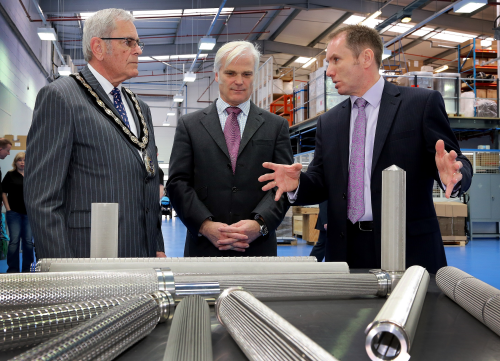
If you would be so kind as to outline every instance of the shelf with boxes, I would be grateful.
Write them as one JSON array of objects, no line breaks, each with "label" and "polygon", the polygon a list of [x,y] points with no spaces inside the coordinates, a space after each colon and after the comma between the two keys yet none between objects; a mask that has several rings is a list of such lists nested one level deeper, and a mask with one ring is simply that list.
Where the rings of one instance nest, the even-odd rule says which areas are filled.
[{"label": "shelf with boxes", "polygon": [[270,105],[273,100],[273,57],[269,57],[259,69],[254,80],[254,87],[252,96],[252,100],[257,106],[266,110],[270,110]]},{"label": "shelf with boxes", "polygon": [[466,220],[468,216],[468,209],[466,204],[454,201],[435,201],[434,204],[435,209],[443,242],[446,245],[456,245],[465,246],[467,241],[466,228]]}]

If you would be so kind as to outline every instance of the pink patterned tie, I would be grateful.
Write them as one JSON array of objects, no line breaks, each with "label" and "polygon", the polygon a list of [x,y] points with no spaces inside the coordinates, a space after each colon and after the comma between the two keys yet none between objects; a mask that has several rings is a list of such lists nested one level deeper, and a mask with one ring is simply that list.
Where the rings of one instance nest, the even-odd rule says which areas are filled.
[{"label": "pink patterned tie", "polygon": [[354,224],[365,214],[364,203],[364,183],[365,153],[365,144],[367,117],[366,118],[365,108],[367,101],[362,98],[359,98],[354,102],[358,109],[358,113],[355,121],[352,140],[349,169],[348,194],[348,219]]},{"label": "pink patterned tie", "polygon": [[235,170],[238,153],[241,139],[240,130],[239,124],[237,118],[238,115],[241,111],[241,109],[237,107],[227,107],[226,110],[228,114],[224,129],[224,134],[228,150],[230,156],[233,173],[235,175]]}]

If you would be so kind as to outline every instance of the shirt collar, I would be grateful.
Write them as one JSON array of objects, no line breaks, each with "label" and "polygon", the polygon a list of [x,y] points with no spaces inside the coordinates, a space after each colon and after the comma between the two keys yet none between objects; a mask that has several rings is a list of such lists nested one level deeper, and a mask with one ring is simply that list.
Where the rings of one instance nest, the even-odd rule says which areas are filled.
[{"label": "shirt collar", "polygon": [[[110,93],[114,88],[114,86],[103,76],[89,64],[87,64],[87,65],[89,69],[101,86],[106,94],[110,94]],[[121,90],[121,83],[116,87]]]},{"label": "shirt collar", "polygon": [[[379,79],[362,97],[362,98],[366,100],[371,106],[376,107],[378,106],[381,101],[381,99],[385,83],[384,79],[381,75]],[[355,102],[359,97],[357,96],[351,95],[350,98],[351,102],[351,106],[353,107]]]},{"label": "shirt collar", "polygon": [[[227,107],[231,107],[231,106],[219,97],[216,102],[216,105],[219,116],[220,115],[225,111]],[[243,103],[239,104],[237,107],[241,109],[245,116],[248,116],[249,111],[250,107],[250,97],[248,100]]]}]

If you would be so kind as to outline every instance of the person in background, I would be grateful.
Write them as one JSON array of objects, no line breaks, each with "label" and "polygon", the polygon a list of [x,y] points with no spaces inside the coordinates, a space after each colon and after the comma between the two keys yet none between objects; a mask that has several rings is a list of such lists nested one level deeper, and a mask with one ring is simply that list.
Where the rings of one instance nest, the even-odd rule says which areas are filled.
[{"label": "person in background", "polygon": [[[9,236],[7,234],[5,217],[4,213],[0,213],[0,246],[1,250],[0,259],[5,259],[7,255],[8,249]],[[10,140],[4,138],[0,138],[0,160],[5,159],[10,153],[11,148],[12,144]],[[2,174],[0,167],[0,211],[3,203],[2,194],[2,190],[1,186]]]},{"label": "person in background", "polygon": [[327,206],[328,202],[326,201],[319,204],[319,212],[317,221],[315,229],[319,230],[319,234],[318,239],[316,243],[311,251],[310,256],[316,257],[318,262],[322,262],[325,256],[325,250],[327,238]]},{"label": "person in background", "polygon": [[[10,240],[7,257],[8,273],[30,272],[30,267],[34,260],[32,233],[25,206],[23,187],[24,182],[25,152],[17,153],[12,164],[13,169],[7,172],[2,182],[2,197],[6,210],[6,220],[10,236]],[[23,251],[22,266],[20,270],[19,255],[21,241]]]}]

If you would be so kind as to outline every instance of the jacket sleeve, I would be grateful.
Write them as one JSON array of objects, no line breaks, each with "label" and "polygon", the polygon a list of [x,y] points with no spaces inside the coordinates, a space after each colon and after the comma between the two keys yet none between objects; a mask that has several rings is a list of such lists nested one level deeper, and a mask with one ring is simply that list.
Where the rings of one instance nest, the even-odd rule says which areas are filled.
[{"label": "jacket sleeve", "polygon": [[72,108],[61,91],[50,86],[41,89],[37,97],[31,127],[28,133],[26,155],[27,153],[24,183],[24,194],[27,211],[34,238],[37,244],[37,258],[43,258],[48,256],[52,258],[60,257],[62,258],[73,257],[72,251],[69,246],[66,227],[67,223],[64,205],[66,198],[65,191],[72,149],[74,129]]},{"label": "jacket sleeve", "polygon": [[[459,196],[468,190],[471,184],[472,176],[472,166],[469,160],[462,154],[457,140],[450,126],[443,99],[439,92],[433,91],[428,98],[425,111],[423,124],[424,128],[423,132],[425,139],[427,152],[432,155],[430,158],[434,159],[436,153],[435,148],[436,142],[440,139],[444,140],[446,152],[453,150],[458,154],[457,160],[462,162],[463,166],[461,170],[462,176],[462,180],[454,188],[459,187],[459,192],[454,196]],[[434,177],[440,187],[442,186],[437,168],[434,161],[435,174]]]},{"label": "jacket sleeve", "polygon": [[[269,190],[253,211],[253,215],[257,214],[261,215],[270,233],[271,232],[275,231],[281,223],[290,205],[286,194],[282,195],[281,199],[277,202],[274,200],[275,194],[275,190]],[[276,136],[276,139],[272,163],[285,164],[289,165],[293,163],[293,158],[289,135],[289,128],[288,123],[284,118]]]},{"label": "jacket sleeve", "polygon": [[187,128],[183,118],[181,116],[177,126],[171,155],[169,163],[169,176],[166,187],[168,196],[173,206],[179,217],[193,237],[197,236],[202,223],[208,218],[214,216],[199,198],[193,186],[194,182],[194,160],[192,142]]}]

